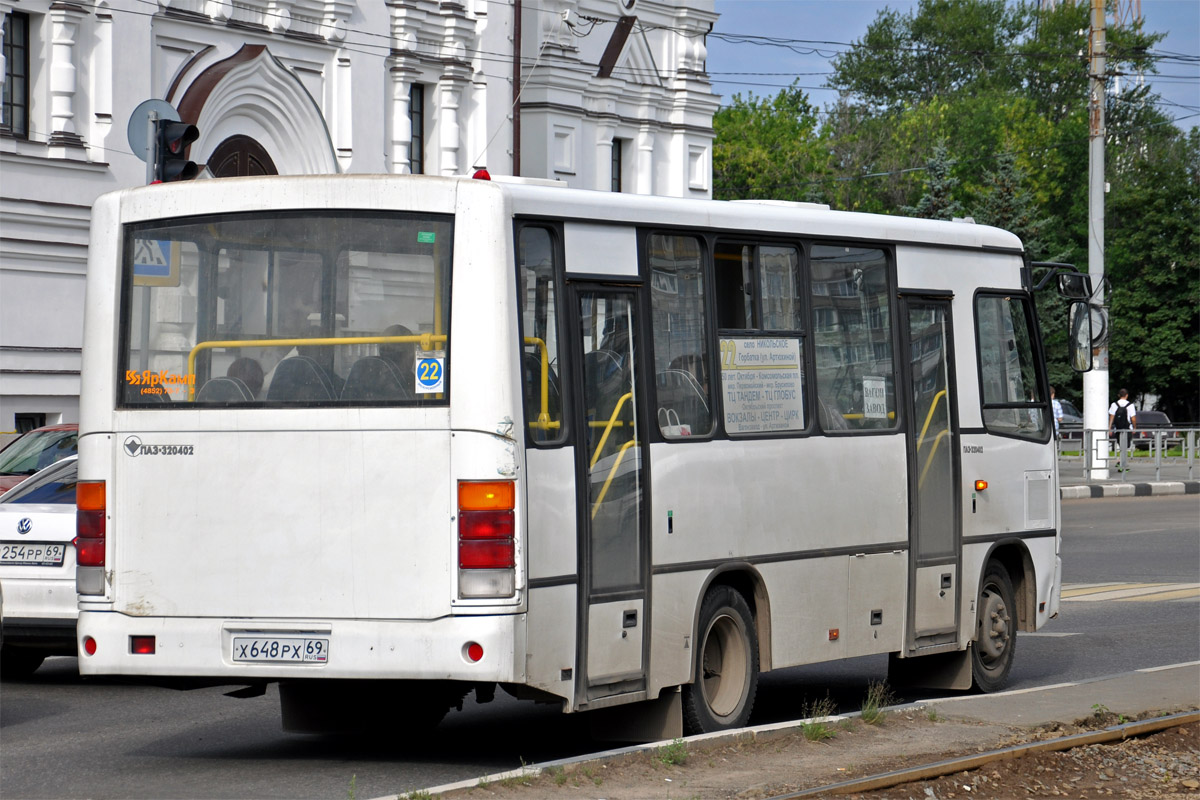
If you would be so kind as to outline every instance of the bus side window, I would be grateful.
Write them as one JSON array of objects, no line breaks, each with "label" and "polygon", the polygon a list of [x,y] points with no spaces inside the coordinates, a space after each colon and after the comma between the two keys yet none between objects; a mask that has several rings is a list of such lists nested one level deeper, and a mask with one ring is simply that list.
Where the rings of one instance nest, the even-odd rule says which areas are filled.
[{"label": "bus side window", "polygon": [[530,441],[545,444],[560,443],[564,438],[562,388],[558,374],[560,333],[555,263],[558,249],[550,231],[546,228],[527,226],[519,231],[517,243],[518,303],[520,309],[522,337],[522,384],[526,425]]},{"label": "bus side window", "polygon": [[825,432],[873,429],[894,429],[897,425],[894,351],[887,263],[885,251],[860,246],[814,245],[811,252],[811,289],[819,419]]},{"label": "bus side window", "polygon": [[1046,403],[1039,378],[1033,339],[1032,309],[1027,299],[1019,296],[979,294],[976,298],[976,332],[980,357],[979,365],[982,390],[982,415],[985,428],[990,432],[1043,441],[1050,435],[1048,416],[1043,413]]},{"label": "bus side window", "polygon": [[648,238],[649,262],[651,275],[657,416],[660,433],[666,439],[709,435],[714,428],[708,378],[711,359],[706,315],[703,256],[699,240],[692,236],[655,234]]},{"label": "bus side window", "polygon": [[717,242],[714,251],[717,291],[717,320],[721,335],[720,393],[726,434],[745,435],[796,433],[808,429],[810,416],[805,403],[805,339],[800,288],[800,249],[794,245],[757,243]]}]

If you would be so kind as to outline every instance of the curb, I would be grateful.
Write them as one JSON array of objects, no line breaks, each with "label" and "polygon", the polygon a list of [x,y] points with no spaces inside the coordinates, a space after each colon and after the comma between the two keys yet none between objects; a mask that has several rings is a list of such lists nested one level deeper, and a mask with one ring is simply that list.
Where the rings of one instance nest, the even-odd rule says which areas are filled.
[{"label": "curb", "polygon": [[[611,762],[633,754],[654,752],[678,741],[693,743],[709,741],[754,743],[771,741],[785,736],[800,728],[803,724],[817,721],[834,723],[862,716],[860,711],[828,716],[785,721],[724,731],[686,736],[677,739],[635,744],[599,752],[528,765],[507,771],[419,790],[433,798],[452,791],[477,788],[506,780],[537,777],[548,771],[578,764]],[[921,701],[890,706],[880,710],[888,713],[928,707],[929,701]],[[373,799],[375,800],[404,800],[406,794],[402,792]]]},{"label": "curb", "polygon": [[1121,497],[1140,497],[1188,494],[1186,495],[1200,494],[1200,481],[1157,481],[1159,482],[1094,484],[1078,486],[1065,486],[1060,488],[1060,496],[1062,500]]},{"label": "curb", "polygon": [[[451,791],[475,788],[512,779],[537,777],[550,770],[588,762],[601,763],[620,759],[632,754],[652,752],[672,744],[672,739],[638,744],[535,764],[527,764],[512,770],[413,791],[387,794],[373,800],[402,800],[413,795],[432,798]],[[994,700],[1003,698],[1105,683],[1110,681],[1196,666],[1199,662],[1185,662],[1084,679],[1072,682],[1004,691],[985,695],[958,694],[924,699],[887,706],[882,711],[892,713],[936,707],[946,711],[947,715],[962,719],[974,719],[971,715],[958,710],[955,706],[979,700]],[[788,735],[807,723],[815,721],[835,722],[861,717],[861,710],[842,714],[798,720],[790,720],[725,731],[682,737],[688,743],[708,741],[735,742],[768,742]],[[997,721],[1001,725],[1014,725],[1010,722]]]}]

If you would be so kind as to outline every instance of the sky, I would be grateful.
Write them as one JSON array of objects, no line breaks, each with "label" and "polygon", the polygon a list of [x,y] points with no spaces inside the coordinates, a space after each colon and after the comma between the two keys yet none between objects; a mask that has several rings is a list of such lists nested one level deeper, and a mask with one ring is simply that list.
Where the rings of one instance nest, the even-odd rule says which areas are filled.
[{"label": "sky", "polygon": [[[780,47],[728,42],[711,35],[707,39],[708,53],[707,67],[714,90],[725,102],[735,94],[773,95],[796,79],[815,105],[822,107],[835,101],[836,92],[822,88],[830,70],[830,58],[863,36],[879,10],[888,7],[906,14],[918,5],[914,0],[733,0],[715,0],[716,11],[721,15],[714,28],[714,33],[764,36],[811,41],[792,45],[796,51]],[[1163,77],[1146,76],[1154,91],[1163,96],[1162,110],[1177,120],[1177,126],[1187,129],[1200,124],[1200,2],[1196,0],[1140,0],[1146,31],[1167,32],[1167,37],[1154,48],[1157,52],[1167,51],[1192,57],[1190,63],[1167,63],[1159,67]]]}]

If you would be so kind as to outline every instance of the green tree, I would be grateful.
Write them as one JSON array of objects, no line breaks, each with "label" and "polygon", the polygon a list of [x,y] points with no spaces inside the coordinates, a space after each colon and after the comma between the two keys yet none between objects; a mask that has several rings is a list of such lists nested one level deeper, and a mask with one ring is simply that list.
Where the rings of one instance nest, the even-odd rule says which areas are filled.
[{"label": "green tree", "polygon": [[953,163],[949,158],[944,140],[935,146],[931,157],[926,166],[926,178],[925,191],[915,206],[906,206],[901,209],[902,214],[930,219],[949,220],[963,215],[962,206],[954,197],[959,182],[952,174]]},{"label": "green tree", "polygon": [[1125,153],[1128,160],[1106,203],[1106,275],[1112,288],[1108,298],[1111,326],[1110,367],[1113,386],[1126,386],[1135,394],[1149,393],[1159,396],[1159,404],[1175,422],[1200,422],[1200,221],[1200,130],[1194,128],[1188,136],[1166,130],[1136,154]]},{"label": "green tree", "polygon": [[888,9],[881,11],[857,45],[836,58],[830,85],[877,109],[895,111],[967,89],[978,91],[991,87],[1010,88],[1013,81],[1008,52],[1018,36],[1028,27],[1027,10],[1022,4],[1011,5],[1003,0],[922,0],[915,11],[904,14]]},{"label": "green tree", "polygon": [[790,200],[821,200],[820,178],[828,169],[828,156],[820,143],[816,110],[805,93],[793,86],[770,98],[736,94],[729,105],[714,114],[713,125],[716,138],[713,151],[714,195],[717,199],[756,198]]}]

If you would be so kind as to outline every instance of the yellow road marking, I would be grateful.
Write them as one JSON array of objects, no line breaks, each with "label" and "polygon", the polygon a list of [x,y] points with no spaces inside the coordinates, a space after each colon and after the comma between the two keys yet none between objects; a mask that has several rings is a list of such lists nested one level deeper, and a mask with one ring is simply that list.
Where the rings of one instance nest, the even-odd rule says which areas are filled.
[{"label": "yellow road marking", "polygon": [[1134,597],[1118,598],[1119,601],[1126,602],[1136,602],[1163,601],[1190,598],[1200,598],[1200,585],[1188,588]]},{"label": "yellow road marking", "polygon": [[1084,596],[1115,591],[1150,588],[1163,585],[1151,583],[1113,583],[1111,584],[1100,584],[1083,587],[1064,587],[1061,595],[1064,599]]},{"label": "yellow road marking", "polygon": [[1115,583],[1103,585],[1064,586],[1061,597],[1065,601],[1086,602],[1109,601],[1141,601],[1145,602],[1162,601],[1200,597],[1200,584],[1178,583],[1138,583],[1122,584]]}]

